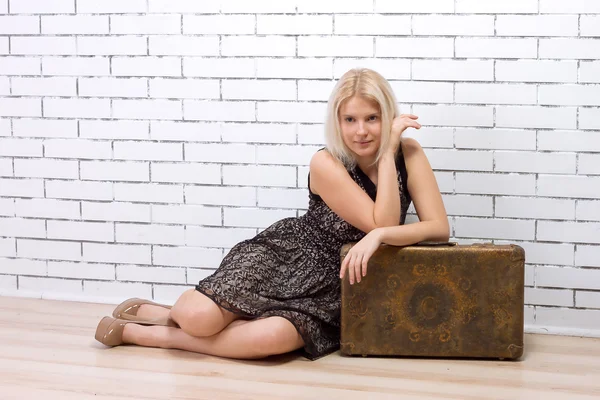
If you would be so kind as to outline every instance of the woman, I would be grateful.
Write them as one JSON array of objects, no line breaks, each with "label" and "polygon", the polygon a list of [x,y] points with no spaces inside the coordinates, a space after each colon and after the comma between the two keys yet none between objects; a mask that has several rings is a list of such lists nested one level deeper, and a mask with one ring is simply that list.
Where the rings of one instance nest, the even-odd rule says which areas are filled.
[{"label": "woman", "polygon": [[[347,275],[351,285],[365,277],[369,258],[381,243],[403,246],[426,240],[448,241],[449,225],[436,180],[424,152],[415,140],[401,138],[407,128],[421,128],[414,115],[399,115],[394,95],[388,82],[376,72],[366,69],[354,69],[344,74],[334,89],[329,100],[326,127],[326,147],[312,157],[308,179],[309,193],[309,210],[304,216],[278,221],[252,239],[246,240],[233,247],[214,274],[198,283],[195,289],[184,292],[172,308],[140,299],[130,299],[116,308],[112,318],[106,317],[99,324],[95,338],[108,346],[128,343],[154,347],[175,348],[230,358],[251,359],[302,349],[305,357],[313,360],[339,348],[340,282]],[[421,222],[403,226],[411,198]],[[352,241],[358,242],[339,266],[339,252],[342,245]]]}]

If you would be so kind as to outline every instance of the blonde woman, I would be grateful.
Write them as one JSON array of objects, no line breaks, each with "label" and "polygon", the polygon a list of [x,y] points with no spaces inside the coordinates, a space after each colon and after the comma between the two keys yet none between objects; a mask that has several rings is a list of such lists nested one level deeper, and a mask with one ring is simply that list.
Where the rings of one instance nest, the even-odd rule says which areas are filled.
[{"label": "blonde woman", "polygon": [[[254,359],[301,349],[304,356],[312,360],[335,351],[339,346],[341,279],[349,279],[351,284],[359,284],[368,272],[368,260],[381,243],[403,246],[426,240],[445,241],[450,237],[446,212],[432,169],[421,147],[415,140],[401,137],[407,128],[420,129],[416,115],[399,115],[395,97],[388,82],[376,72],[368,69],[352,69],[342,76],[330,96],[326,122],[326,147],[312,157],[308,179],[309,193],[309,212],[298,218],[287,218],[275,223],[252,239],[246,240],[233,247],[214,274],[203,280],[193,289],[184,292],[172,308],[140,299],[131,299],[118,306],[111,317],[104,318],[97,328],[96,339],[109,346],[126,343],[153,347],[174,348],[229,358]],[[412,200],[421,222],[404,225],[407,210]],[[340,265],[339,252],[342,245],[351,241],[358,241]]]}]

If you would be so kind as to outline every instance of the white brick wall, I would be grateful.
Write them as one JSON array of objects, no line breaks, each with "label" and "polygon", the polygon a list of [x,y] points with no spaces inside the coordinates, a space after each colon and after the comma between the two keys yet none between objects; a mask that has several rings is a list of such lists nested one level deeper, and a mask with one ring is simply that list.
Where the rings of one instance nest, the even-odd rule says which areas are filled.
[{"label": "white brick wall", "polygon": [[0,5],[0,293],[116,302],[135,295],[173,302],[179,294],[213,272],[232,245],[255,234],[277,220],[303,214],[308,207],[307,166],[312,154],[324,144],[323,127],[327,99],[337,79],[350,68],[364,65],[388,77],[403,111],[417,114],[424,128],[406,134],[420,141],[433,167],[453,229],[453,240],[466,243],[484,241],[520,244],[526,251],[526,322],[529,329],[600,335],[600,236],[600,2],[585,0],[424,0],[411,2],[388,0],[216,1],[168,0],[1,0]]}]

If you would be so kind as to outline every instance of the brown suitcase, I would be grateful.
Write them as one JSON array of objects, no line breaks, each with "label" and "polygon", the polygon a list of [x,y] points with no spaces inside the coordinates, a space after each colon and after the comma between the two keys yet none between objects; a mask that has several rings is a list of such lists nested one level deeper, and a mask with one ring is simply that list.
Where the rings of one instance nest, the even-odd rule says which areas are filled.
[{"label": "brown suitcase", "polygon": [[[499,358],[518,359],[523,352],[524,296],[524,268],[525,252],[520,246],[487,244],[459,245],[455,243],[425,243],[403,247],[382,245],[369,260],[367,275],[358,284],[350,285],[347,275],[342,283],[341,312],[341,354],[348,355]],[[353,244],[343,245],[341,252],[342,261]]]}]

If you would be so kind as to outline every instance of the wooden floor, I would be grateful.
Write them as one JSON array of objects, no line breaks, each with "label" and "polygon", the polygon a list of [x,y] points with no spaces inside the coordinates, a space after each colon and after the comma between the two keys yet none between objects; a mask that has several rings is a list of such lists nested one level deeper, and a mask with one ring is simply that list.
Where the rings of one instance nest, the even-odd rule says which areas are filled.
[{"label": "wooden floor", "polygon": [[153,349],[131,346],[107,348],[95,341],[93,337],[97,323],[102,316],[111,314],[113,306],[107,305],[0,297],[0,399],[77,399],[340,399],[462,399],[545,399],[600,399],[600,339],[580,338],[539,335],[526,335],[524,358],[519,362],[498,361],[367,358],[348,358],[336,353],[312,362],[294,354],[281,356],[261,361],[237,361],[174,350]]}]

